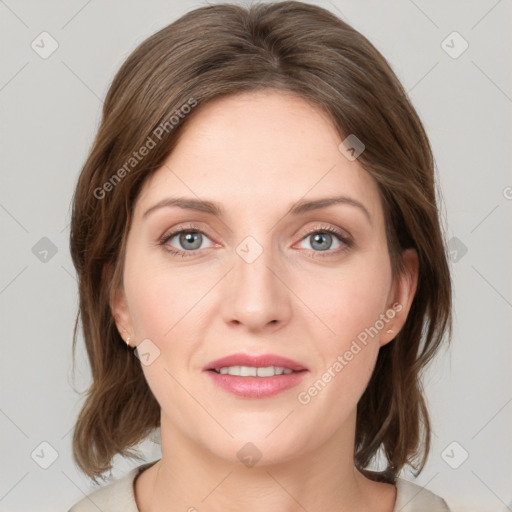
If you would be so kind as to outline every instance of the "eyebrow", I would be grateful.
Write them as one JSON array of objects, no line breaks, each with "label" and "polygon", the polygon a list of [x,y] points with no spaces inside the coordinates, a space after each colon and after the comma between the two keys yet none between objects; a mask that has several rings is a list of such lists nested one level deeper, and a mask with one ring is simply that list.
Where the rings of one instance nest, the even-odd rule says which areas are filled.
[{"label": "eyebrow", "polygon": [[[360,202],[347,196],[333,196],[309,201],[303,200],[291,205],[285,215],[297,216],[309,212],[329,207],[336,204],[340,204],[352,206],[360,210],[365,216],[371,225],[373,225],[372,218],[367,208]],[[143,215],[143,219],[147,217],[151,212],[164,207],[178,207],[184,209],[199,211],[211,214],[218,217],[224,217],[224,210],[220,204],[212,201],[181,197],[175,197],[173,198],[165,198],[155,204],[145,211]]]}]

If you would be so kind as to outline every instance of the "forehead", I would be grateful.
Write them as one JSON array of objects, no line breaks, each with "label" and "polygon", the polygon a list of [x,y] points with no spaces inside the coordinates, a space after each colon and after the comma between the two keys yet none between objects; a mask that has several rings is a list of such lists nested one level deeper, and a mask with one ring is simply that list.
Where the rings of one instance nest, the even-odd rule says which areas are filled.
[{"label": "forehead", "polygon": [[300,200],[337,195],[346,195],[363,202],[374,219],[381,215],[380,199],[375,181],[362,167],[357,160],[349,161],[338,148],[342,139],[326,113],[317,106],[289,92],[263,90],[247,92],[215,99],[197,108],[184,127],[177,144],[162,166],[146,180],[138,200],[136,215],[140,215],[155,202],[170,196],[185,196],[211,199],[224,205],[227,210],[231,207],[241,209],[248,215],[256,215]]}]

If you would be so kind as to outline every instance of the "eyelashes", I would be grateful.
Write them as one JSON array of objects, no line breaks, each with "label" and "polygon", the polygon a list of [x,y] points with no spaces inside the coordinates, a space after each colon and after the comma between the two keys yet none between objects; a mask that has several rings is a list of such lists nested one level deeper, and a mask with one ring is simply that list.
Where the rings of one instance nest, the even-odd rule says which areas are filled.
[{"label": "eyelashes", "polygon": [[[188,257],[195,256],[205,248],[202,248],[204,236],[209,239],[207,234],[203,230],[193,224],[185,226],[181,226],[177,229],[163,235],[158,242],[162,249],[174,256]],[[340,230],[329,225],[322,225],[309,230],[302,237],[300,242],[306,240],[313,235],[319,235],[323,236],[322,240],[331,241],[333,238],[339,242],[340,247],[334,250],[329,249],[323,250],[305,249],[311,253],[312,258],[327,258],[339,255],[351,249],[353,245],[352,239],[346,235]],[[201,241],[200,247],[190,250],[184,250],[168,245],[170,241],[180,234],[179,243],[186,243],[182,236],[193,235],[200,235],[199,240]],[[318,243],[318,239],[312,243]],[[197,241],[197,238],[191,242]],[[325,237],[326,233],[329,236]]]}]

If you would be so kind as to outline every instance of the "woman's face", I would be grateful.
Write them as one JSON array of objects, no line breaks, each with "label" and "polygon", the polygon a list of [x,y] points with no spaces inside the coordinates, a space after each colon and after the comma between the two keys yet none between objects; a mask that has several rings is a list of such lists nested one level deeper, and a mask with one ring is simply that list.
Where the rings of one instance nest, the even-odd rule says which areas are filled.
[{"label": "woman's face", "polygon": [[[392,282],[383,212],[376,183],[357,161],[348,159],[338,148],[342,140],[324,113],[294,95],[273,91],[259,91],[222,98],[202,106],[184,130],[178,144],[163,166],[146,181],[135,205],[133,222],[127,240],[123,284],[113,305],[119,331],[126,338],[127,332],[138,346],[144,375],[162,410],[162,437],[182,436],[224,460],[239,462],[245,454],[261,457],[260,463],[283,461],[313,450],[334,437],[354,432],[356,405],[368,384],[380,346],[394,338],[405,320],[415,288],[415,251],[407,251],[406,264],[412,273]],[[304,370],[269,377],[225,375],[212,370],[211,366],[232,367],[228,372],[237,374],[238,358],[215,366],[209,363],[234,354],[251,356],[270,355],[268,360],[241,361],[243,367],[293,366],[271,359],[276,355],[293,360]],[[179,198],[182,205],[153,207],[159,203]],[[345,198],[325,205],[308,203],[335,197]]]}]

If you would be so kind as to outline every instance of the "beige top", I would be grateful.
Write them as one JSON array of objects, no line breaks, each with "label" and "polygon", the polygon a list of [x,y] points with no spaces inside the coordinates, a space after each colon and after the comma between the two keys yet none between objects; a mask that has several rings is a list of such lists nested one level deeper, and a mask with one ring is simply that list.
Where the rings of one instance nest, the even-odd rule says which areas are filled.
[{"label": "beige top", "polygon": [[[134,488],[134,482],[137,476],[143,471],[157,462],[157,460],[136,467],[119,479],[109,483],[94,491],[78,502],[74,504],[68,512],[104,512],[139,512],[135,499]],[[397,478],[395,482],[397,494],[393,512],[451,512],[443,499],[422,487],[403,479]]]}]

